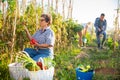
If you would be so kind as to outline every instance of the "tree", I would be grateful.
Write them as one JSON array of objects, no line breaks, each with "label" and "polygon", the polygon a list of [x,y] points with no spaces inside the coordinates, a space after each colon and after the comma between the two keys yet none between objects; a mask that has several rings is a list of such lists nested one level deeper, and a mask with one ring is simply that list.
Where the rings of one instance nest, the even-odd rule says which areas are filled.
[{"label": "tree", "polygon": [[42,5],[42,12],[44,12],[44,0],[41,1]]},{"label": "tree", "polygon": [[62,0],[62,14],[64,20],[65,17],[65,0]]},{"label": "tree", "polygon": [[48,0],[48,13],[50,13],[50,0]]},{"label": "tree", "polygon": [[51,6],[53,9],[53,0],[51,0]]},{"label": "tree", "polygon": [[22,9],[22,13],[23,15],[26,9],[26,0],[22,0],[22,7],[21,5]]},{"label": "tree", "polygon": [[72,18],[73,5],[73,0],[69,0],[68,13],[68,18]]},{"label": "tree", "polygon": [[56,0],[56,5],[55,12],[58,13],[58,0]]}]

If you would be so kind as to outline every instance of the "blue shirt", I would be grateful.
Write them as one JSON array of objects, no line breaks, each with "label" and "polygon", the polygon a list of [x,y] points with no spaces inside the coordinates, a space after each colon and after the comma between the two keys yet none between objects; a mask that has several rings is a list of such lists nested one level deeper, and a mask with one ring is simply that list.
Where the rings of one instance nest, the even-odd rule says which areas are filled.
[{"label": "blue shirt", "polygon": [[98,28],[102,30],[104,32],[106,30],[107,24],[106,20],[101,21],[100,18],[96,18],[94,25],[96,29],[96,32],[98,32]]},{"label": "blue shirt", "polygon": [[38,30],[32,37],[40,44],[46,44],[54,46],[55,40],[54,32],[52,31],[50,27],[47,27],[43,33],[42,29]]},{"label": "blue shirt", "polygon": [[[44,31],[43,33],[42,29],[38,30],[32,37],[40,44],[46,44],[54,46],[55,40],[55,36],[53,30],[49,27],[47,27]],[[53,48],[54,47],[49,47],[51,48],[48,48],[50,53],[47,54],[51,54],[50,55],[53,59],[53,53],[54,55]]]}]

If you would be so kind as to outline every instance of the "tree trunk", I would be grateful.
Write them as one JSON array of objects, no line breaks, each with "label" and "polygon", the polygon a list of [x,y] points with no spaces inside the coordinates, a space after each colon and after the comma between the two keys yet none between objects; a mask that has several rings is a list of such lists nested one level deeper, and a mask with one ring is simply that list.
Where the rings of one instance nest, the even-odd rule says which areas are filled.
[{"label": "tree trunk", "polygon": [[48,10],[47,10],[49,14],[50,12],[50,0],[48,0]]},{"label": "tree trunk", "polygon": [[72,18],[73,6],[73,1],[72,1],[71,6],[71,8],[70,12],[71,10],[70,14],[70,18]]},{"label": "tree trunk", "polygon": [[44,0],[42,0],[41,4],[42,2],[42,13],[44,13]]},{"label": "tree trunk", "polygon": [[19,1],[18,0],[16,1],[18,5],[16,5],[17,11],[17,16],[20,17],[20,8]]},{"label": "tree trunk", "polygon": [[51,6],[53,9],[53,0],[51,0]]},{"label": "tree trunk", "polygon": [[22,7],[22,12],[24,15],[24,13],[26,9],[26,0],[22,0],[22,5],[21,3]]},{"label": "tree trunk", "polygon": [[56,0],[56,5],[55,12],[58,13],[58,0]]},{"label": "tree trunk", "polygon": [[65,0],[62,0],[62,14],[64,20],[65,18]]},{"label": "tree trunk", "polygon": [[73,1],[71,0],[69,0],[69,4],[68,11],[68,18],[72,18],[73,5]]}]

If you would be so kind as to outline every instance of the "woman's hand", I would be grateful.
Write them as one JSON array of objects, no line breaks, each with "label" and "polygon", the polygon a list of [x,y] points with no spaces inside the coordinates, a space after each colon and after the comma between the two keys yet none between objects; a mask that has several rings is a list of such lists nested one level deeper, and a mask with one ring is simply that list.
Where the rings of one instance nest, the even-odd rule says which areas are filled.
[{"label": "woman's hand", "polygon": [[37,42],[36,41],[33,45],[36,47],[40,47],[40,44]]},{"label": "woman's hand", "polygon": [[40,44],[37,42],[34,43],[36,44],[32,44],[36,47],[43,48],[48,48],[53,46],[46,44]]},{"label": "woman's hand", "polygon": [[37,42],[33,37],[30,41],[30,44],[33,45]]},{"label": "woman's hand", "polygon": [[32,38],[32,37],[29,32],[26,26],[24,26],[24,28],[26,32],[29,39],[30,41]]}]

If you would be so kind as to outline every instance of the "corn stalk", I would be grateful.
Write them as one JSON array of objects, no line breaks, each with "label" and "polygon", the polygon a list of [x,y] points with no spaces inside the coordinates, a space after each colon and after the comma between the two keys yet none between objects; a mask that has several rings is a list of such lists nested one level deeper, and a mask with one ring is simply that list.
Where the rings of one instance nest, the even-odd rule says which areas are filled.
[{"label": "corn stalk", "polygon": [[6,21],[6,14],[5,9],[7,5],[7,1],[2,2],[4,1],[2,1],[1,5],[2,4],[1,8],[2,6],[2,10],[1,10],[3,14],[3,23],[2,28],[3,26],[2,30],[2,34],[4,32]]},{"label": "corn stalk", "polygon": [[0,0],[0,10],[2,10],[2,0]]},{"label": "corn stalk", "polygon": [[[13,34],[12,32],[13,36],[12,39],[11,52],[10,51],[11,55],[11,59],[10,62],[14,61],[13,60],[13,57],[14,53],[13,52],[15,43],[16,33],[15,34],[16,30],[16,26],[17,16],[17,7],[14,12],[15,14],[14,20],[13,23]],[[16,5],[18,5],[18,0],[16,1]]]},{"label": "corn stalk", "polygon": [[120,3],[119,5],[119,0],[118,1],[118,8],[116,9],[117,11],[117,15],[115,19],[115,25],[114,38],[114,44],[113,42],[114,46],[114,50],[115,52],[116,46],[117,37],[119,33],[119,7]]}]

